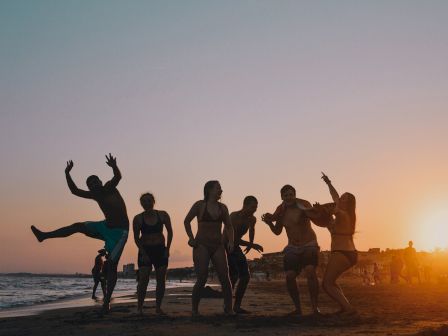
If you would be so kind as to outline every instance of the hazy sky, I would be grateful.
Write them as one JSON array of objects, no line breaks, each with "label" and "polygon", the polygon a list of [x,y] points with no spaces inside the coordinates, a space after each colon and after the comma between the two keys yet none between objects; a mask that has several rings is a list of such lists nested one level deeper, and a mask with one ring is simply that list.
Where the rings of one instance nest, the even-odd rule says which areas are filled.
[{"label": "hazy sky", "polygon": [[[96,173],[105,181],[113,175],[103,156],[110,152],[117,156],[124,178],[118,186],[127,204],[130,219],[141,211],[138,200],[141,192],[152,191],[157,198],[156,208],[169,211],[174,227],[171,267],[193,264],[182,220],[192,204],[202,197],[203,184],[210,179],[218,179],[224,188],[223,201],[232,211],[240,209],[243,197],[251,193],[259,199],[257,217],[279,204],[281,185],[294,184],[300,198],[323,202],[331,200],[325,185],[320,179],[320,171],[327,172],[338,190],[356,194],[358,219],[355,243],[360,250],[376,247],[402,247],[412,238],[418,250],[448,246],[448,26],[446,1],[183,1],[33,1],[5,0],[0,2],[0,229],[0,272],[89,272],[96,252],[103,243],[79,235],[38,244],[30,232],[30,224],[47,231],[74,222],[104,218],[95,202],[74,197],[67,188],[64,174],[65,162],[71,158],[76,164],[71,174],[79,187],[85,188],[85,177]],[[287,242],[285,232],[277,238],[259,218],[255,238],[269,252],[281,250]],[[131,234],[120,264],[136,261],[137,250]],[[325,229],[316,228],[321,249],[329,249],[329,234]]]}]

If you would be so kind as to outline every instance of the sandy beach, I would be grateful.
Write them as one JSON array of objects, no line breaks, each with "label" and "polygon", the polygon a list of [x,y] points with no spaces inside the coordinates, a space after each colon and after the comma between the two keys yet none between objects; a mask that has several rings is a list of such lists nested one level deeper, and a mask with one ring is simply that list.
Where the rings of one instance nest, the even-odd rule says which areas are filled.
[{"label": "sandy beach", "polygon": [[[175,288],[167,290],[163,307],[167,315],[162,317],[155,315],[154,301],[148,300],[144,316],[137,316],[133,300],[114,305],[111,314],[103,317],[99,312],[100,306],[51,310],[35,316],[4,318],[0,319],[0,335],[99,335],[174,335],[182,332],[182,336],[193,335],[367,335],[448,335],[448,285],[426,284],[409,286],[405,285],[393,285],[363,286],[356,280],[345,280],[342,284],[347,296],[359,310],[360,316],[356,318],[344,319],[332,314],[337,308],[324,292],[320,293],[320,305],[324,317],[315,318],[309,315],[300,319],[284,316],[293,309],[282,280],[251,282],[243,305],[252,314],[226,318],[222,313],[222,299],[202,299],[200,307],[202,317],[192,320],[190,315],[191,301],[191,288]],[[308,294],[302,278],[300,284],[302,304],[305,315],[310,314]],[[149,299],[154,296],[150,292]]]}]

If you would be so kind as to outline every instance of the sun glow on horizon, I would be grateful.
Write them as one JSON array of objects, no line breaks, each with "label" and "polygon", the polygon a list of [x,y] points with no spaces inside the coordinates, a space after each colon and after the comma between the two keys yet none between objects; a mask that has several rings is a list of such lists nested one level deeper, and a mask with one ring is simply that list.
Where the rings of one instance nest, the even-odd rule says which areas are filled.
[{"label": "sun glow on horizon", "polygon": [[417,216],[417,220],[414,224],[414,233],[415,235],[413,239],[415,245],[418,250],[432,251],[439,248],[443,250],[448,248],[448,209],[446,203],[434,204],[430,207],[426,208],[424,212]]}]

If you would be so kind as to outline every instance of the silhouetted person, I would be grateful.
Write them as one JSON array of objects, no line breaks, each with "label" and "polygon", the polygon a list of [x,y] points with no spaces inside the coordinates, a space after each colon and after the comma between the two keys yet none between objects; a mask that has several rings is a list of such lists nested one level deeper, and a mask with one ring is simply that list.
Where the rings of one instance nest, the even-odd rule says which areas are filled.
[{"label": "silhouetted person", "polygon": [[[156,313],[163,314],[161,306],[164,294],[169,255],[173,234],[170,217],[167,212],[154,209],[155,199],[153,195],[149,193],[145,193],[140,198],[140,203],[145,211],[135,216],[133,222],[134,240],[138,248],[138,257],[139,277],[137,293],[138,299],[138,312],[143,315],[143,307],[150,275],[153,265],[156,273]],[[165,226],[167,233],[167,243],[165,246],[165,238],[163,234],[163,227]]]},{"label": "silhouetted person", "polygon": [[82,233],[89,237],[105,241],[105,249],[109,255],[109,259],[107,273],[107,283],[106,296],[103,302],[103,312],[108,313],[110,309],[110,300],[117,281],[117,266],[128,237],[129,223],[126,208],[124,201],[116,187],[121,179],[121,174],[117,166],[116,159],[110,154],[106,158],[106,163],[113,169],[114,177],[104,185],[98,176],[93,175],[89,176],[86,181],[89,191],[79,189],[70,176],[70,172],[74,165],[72,160],[67,162],[67,166],[65,170],[67,183],[72,193],[77,196],[88,199],[92,199],[97,202],[105,216],[105,220],[96,222],[91,221],[74,223],[74,224],[49,232],[42,232],[35,227],[31,226],[33,232],[39,242],[48,239],[66,237],[78,233]]},{"label": "silhouetted person", "polygon": [[[354,244],[353,237],[355,232],[356,216],[356,200],[354,195],[346,192],[340,196],[331,183],[330,179],[326,175],[322,173],[322,178],[327,185],[334,203],[334,207],[328,206],[322,206],[318,203],[311,209],[304,211],[313,219],[317,212],[318,221],[314,222],[320,226],[326,226],[330,232],[331,236],[331,253],[323,278],[322,287],[329,296],[339,304],[341,308],[340,312],[349,315],[356,314],[356,310],[349,302],[345,296],[341,288],[336,282],[339,277],[346,271],[351,268],[357,263],[358,255]],[[328,214],[326,223],[322,219],[321,211]]]},{"label": "silhouetted person", "polygon": [[92,295],[92,299],[97,299],[96,294],[96,290],[98,286],[99,283],[101,283],[101,287],[103,294],[103,299],[106,295],[106,283],[103,274],[103,264],[104,266],[103,256],[105,256],[106,252],[104,249],[98,251],[98,255],[95,257],[94,266],[91,271],[93,277],[94,283],[94,285]]},{"label": "silhouetted person", "polygon": [[370,285],[371,283],[370,279],[370,275],[367,269],[365,268],[362,270],[361,277],[362,275],[363,285]]},{"label": "silhouetted person", "polygon": [[[189,211],[184,221],[185,230],[189,238],[188,244],[193,248],[193,260],[197,279],[192,291],[192,315],[196,316],[200,315],[198,309],[201,296],[201,292],[206,283],[208,275],[208,267],[211,259],[221,283],[224,300],[224,311],[226,315],[230,315],[234,314],[232,307],[232,290],[229,276],[226,252],[223,242],[223,237],[221,232],[223,223],[228,239],[228,251],[232,252],[234,247],[234,234],[227,206],[219,202],[222,194],[221,184],[217,181],[208,181],[204,187],[204,199],[196,202]],[[198,228],[196,236],[194,236],[191,227],[191,222],[196,216],[198,223]]]},{"label": "silhouetted person", "polygon": [[410,241],[408,243],[408,247],[404,249],[403,253],[403,257],[406,268],[406,272],[407,280],[409,284],[412,284],[412,280],[413,276],[418,278],[418,282],[421,283],[420,275],[419,270],[419,265],[415,248],[413,248],[413,243],[414,242]]},{"label": "silhouetted person", "polygon": [[316,268],[318,264],[319,247],[317,243],[316,235],[311,226],[311,222],[302,209],[312,207],[308,201],[296,198],[296,191],[291,185],[285,185],[280,191],[283,202],[277,209],[274,214],[267,213],[262,216],[262,220],[268,225],[274,234],[280,235],[284,227],[288,238],[288,245],[283,249],[284,257],[284,268],[286,275],[286,285],[290,296],[295,306],[295,310],[290,315],[302,315],[299,293],[296,278],[303,269],[307,278],[312,308],[315,314],[319,314],[318,303],[318,291],[319,287],[316,272]]},{"label": "silhouetted person", "polygon": [[403,265],[404,267],[403,261],[400,255],[394,255],[392,258],[391,265],[390,263],[391,283],[394,284],[398,284],[399,282],[399,278],[402,277],[402,273]]},{"label": "silhouetted person", "polygon": [[425,281],[426,283],[430,283],[431,281],[432,266],[429,264],[425,264],[423,268],[423,272]]},{"label": "silhouetted person", "polygon": [[381,282],[381,277],[380,270],[377,263],[374,263],[374,267],[372,275],[375,285],[380,284]]},{"label": "silhouetted person", "polygon": [[[233,252],[228,252],[228,260],[230,279],[234,290],[236,284],[234,308],[232,309],[237,313],[243,314],[250,313],[246,310],[241,308],[241,303],[250,279],[250,273],[245,253],[247,254],[252,248],[261,253],[263,250],[262,246],[254,243],[256,218],[254,214],[258,206],[258,200],[253,196],[247,196],[243,202],[243,207],[241,210],[231,213],[230,217],[234,232],[235,246]],[[249,231],[249,241],[246,241],[241,238]],[[242,252],[241,246],[246,247],[244,253]]]}]

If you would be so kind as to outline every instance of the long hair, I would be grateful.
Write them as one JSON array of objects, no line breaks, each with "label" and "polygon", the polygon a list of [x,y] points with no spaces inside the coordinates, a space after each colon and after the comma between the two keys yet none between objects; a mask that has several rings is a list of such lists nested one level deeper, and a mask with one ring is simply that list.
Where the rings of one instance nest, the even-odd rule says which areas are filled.
[{"label": "long hair", "polygon": [[356,199],[354,195],[350,193],[346,192],[342,195],[346,195],[348,202],[348,209],[347,211],[353,224],[353,232],[355,232],[356,220]]},{"label": "long hair", "polygon": [[208,201],[210,194],[211,189],[217,184],[219,184],[219,181],[215,180],[211,180],[211,181],[206,182],[204,186],[204,201]]}]

